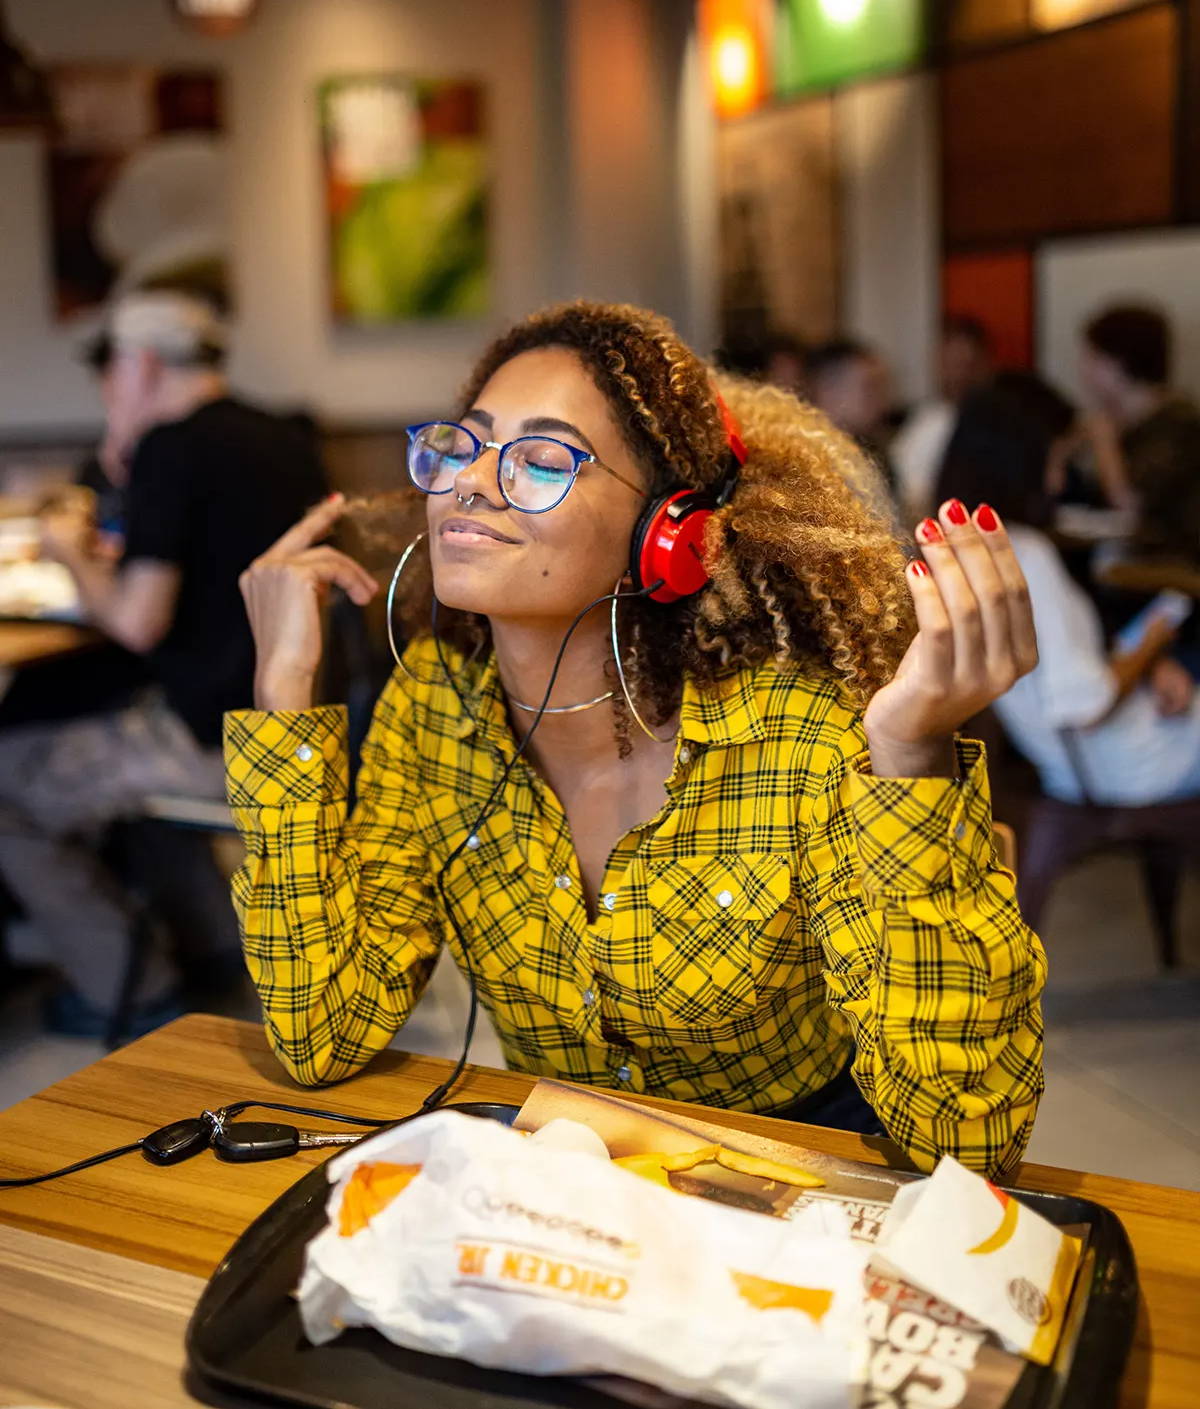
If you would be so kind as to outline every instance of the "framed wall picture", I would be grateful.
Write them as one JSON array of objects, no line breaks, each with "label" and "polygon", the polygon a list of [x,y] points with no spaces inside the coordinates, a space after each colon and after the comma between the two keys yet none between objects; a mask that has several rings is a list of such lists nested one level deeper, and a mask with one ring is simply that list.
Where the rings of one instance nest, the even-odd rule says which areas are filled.
[{"label": "framed wall picture", "polygon": [[330,307],[334,318],[344,324],[378,324],[416,319],[473,317],[487,312],[490,296],[488,208],[488,164],[483,87],[473,80],[411,78],[394,73],[330,78],[319,87],[319,114],[328,246]]},{"label": "framed wall picture", "polygon": [[145,65],[89,64],[59,65],[48,70],[59,126],[46,154],[52,241],[52,262],[55,308],[58,318],[67,318],[101,304],[114,290],[150,282],[185,282],[227,294],[227,167],[220,74],[211,71],[158,68]]}]

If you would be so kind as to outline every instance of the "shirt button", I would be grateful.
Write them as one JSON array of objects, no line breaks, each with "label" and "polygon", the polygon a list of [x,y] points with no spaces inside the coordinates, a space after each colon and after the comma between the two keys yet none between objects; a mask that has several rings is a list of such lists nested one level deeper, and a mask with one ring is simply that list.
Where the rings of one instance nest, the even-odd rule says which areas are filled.
[{"label": "shirt button", "polygon": [[307,744],[302,744],[295,750],[295,757],[302,762],[308,762],[313,756],[313,751]]},{"label": "shirt button", "polygon": [[621,1066],[616,1073],[618,1080],[622,1082],[628,1082],[631,1077],[631,1069],[627,1066]]},{"label": "shirt button", "polygon": [[602,898],[602,903],[605,909],[611,912],[615,907],[617,901],[617,897],[615,893],[606,893]]},{"label": "shirt button", "polygon": [[684,764],[688,763],[691,757],[691,753],[689,748],[685,746],[679,750],[679,761]]},{"label": "shirt button", "polygon": [[589,988],[583,991],[582,998],[585,1005],[590,1007],[595,1001],[595,994],[593,989]]},{"label": "shirt button", "polygon": [[965,823],[960,822],[954,829],[954,835],[957,840],[964,840],[966,833],[966,828]]},{"label": "shirt button", "polygon": [[729,890],[723,890],[717,894],[716,898],[718,905],[723,908],[727,908],[733,903],[733,896]]},{"label": "shirt button", "polygon": [[467,840],[466,845],[469,850],[478,850],[480,846],[480,838],[475,834],[471,834]]},{"label": "shirt button", "polygon": [[555,877],[555,885],[560,889],[568,889],[571,883],[570,875],[563,874]]}]

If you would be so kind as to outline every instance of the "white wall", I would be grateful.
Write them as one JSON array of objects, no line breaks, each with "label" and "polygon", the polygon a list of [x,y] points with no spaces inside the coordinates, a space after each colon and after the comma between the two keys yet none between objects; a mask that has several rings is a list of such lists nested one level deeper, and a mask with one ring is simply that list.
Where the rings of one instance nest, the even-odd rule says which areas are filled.
[{"label": "white wall", "polygon": [[1149,301],[1165,311],[1173,324],[1176,367],[1175,383],[1200,399],[1200,231],[1164,231],[1053,242],[1042,247],[1035,256],[1037,351],[1039,369],[1072,397],[1079,397],[1077,366],[1079,333],[1083,324],[1107,306],[1120,301]]},{"label": "white wall", "polygon": [[681,253],[685,284],[682,294],[688,320],[684,329],[693,346],[707,355],[719,342],[719,237],[716,168],[717,124],[708,93],[704,56],[697,29],[693,26],[686,38],[676,117],[680,179]]},{"label": "white wall", "polygon": [[[488,333],[543,302],[570,294],[631,298],[660,307],[689,327],[692,287],[681,254],[676,102],[690,7],[635,0],[272,0],[245,34],[225,42],[194,37],[172,21],[160,0],[8,0],[10,27],[36,59],[173,62],[218,67],[225,72],[231,163],[234,276],[241,310],[232,373],[243,390],[269,400],[308,405],[343,420],[390,420],[447,402]],[[317,80],[336,73],[381,71],[480,75],[486,80],[494,158],[493,211],[494,309],[486,322],[426,323],[370,330],[334,328],[326,313],[324,232],[315,108]],[[50,311],[47,216],[37,141],[0,137],[0,431],[93,422],[99,411],[86,376],[71,360],[80,332],[54,325]]]},{"label": "white wall", "polygon": [[934,77],[930,73],[901,76],[843,89],[835,95],[835,118],[842,187],[842,324],[845,330],[878,346],[891,365],[901,399],[908,400],[929,393],[940,312],[937,151]]}]

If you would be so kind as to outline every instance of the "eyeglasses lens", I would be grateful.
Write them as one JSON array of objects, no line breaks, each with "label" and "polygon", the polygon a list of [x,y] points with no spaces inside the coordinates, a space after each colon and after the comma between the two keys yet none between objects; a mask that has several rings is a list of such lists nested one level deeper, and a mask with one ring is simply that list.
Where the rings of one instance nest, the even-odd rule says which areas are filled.
[{"label": "eyeglasses lens", "polygon": [[428,494],[441,494],[452,489],[455,476],[476,458],[476,444],[465,428],[449,423],[439,423],[423,427],[412,439],[409,448],[408,463],[410,478],[417,488]]},{"label": "eyeglasses lens", "polygon": [[564,498],[572,483],[576,472],[576,459],[566,446],[554,440],[536,437],[526,437],[516,441],[508,448],[500,467],[501,487],[506,499],[513,507],[531,512],[542,512],[557,505]]}]

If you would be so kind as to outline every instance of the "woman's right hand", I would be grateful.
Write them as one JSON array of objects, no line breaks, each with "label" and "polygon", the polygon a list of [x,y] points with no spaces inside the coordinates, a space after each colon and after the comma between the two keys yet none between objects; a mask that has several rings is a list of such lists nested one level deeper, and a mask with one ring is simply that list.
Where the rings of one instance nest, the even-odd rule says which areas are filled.
[{"label": "woman's right hand", "polygon": [[310,708],[322,653],[321,607],[331,585],[339,586],[359,607],[369,603],[380,589],[374,579],[354,559],[323,543],[346,509],[344,495],[334,494],[312,509],[241,575],[239,582],[256,645],[255,704],[262,710],[301,710]]}]

